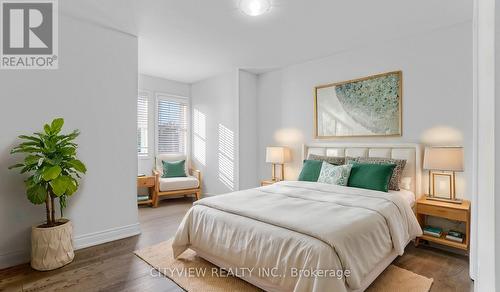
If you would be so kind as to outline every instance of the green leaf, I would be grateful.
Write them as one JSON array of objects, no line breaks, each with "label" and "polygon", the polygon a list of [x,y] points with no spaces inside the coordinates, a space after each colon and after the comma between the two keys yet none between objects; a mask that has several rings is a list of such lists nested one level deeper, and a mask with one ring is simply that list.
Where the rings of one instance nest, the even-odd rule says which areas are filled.
[{"label": "green leaf", "polygon": [[51,135],[52,134],[51,131],[51,127],[47,124],[44,125],[44,130],[47,135]]},{"label": "green leaf", "polygon": [[12,149],[10,153],[12,154],[17,153],[37,153],[42,151],[38,148],[32,147],[23,147],[19,148],[15,147],[17,148]]},{"label": "green leaf", "polygon": [[20,173],[22,174],[30,170],[31,170],[32,166],[30,165],[26,165],[21,169]]},{"label": "green leaf", "polygon": [[32,179],[33,183],[37,184],[41,182],[42,180],[42,176],[40,172],[38,170],[32,177]]},{"label": "green leaf", "polygon": [[24,164],[14,164],[16,165],[12,165],[8,167],[8,169],[12,169],[22,167],[24,167]]},{"label": "green leaf", "polygon": [[34,181],[34,178],[35,177],[31,176],[29,177],[24,181],[25,183],[25,185],[27,189],[31,188],[35,185]]},{"label": "green leaf", "polygon": [[60,210],[60,215],[62,219],[63,216],[63,209],[66,208],[67,205],[66,200],[66,196],[61,196],[60,198],[59,196]]},{"label": "green leaf", "polygon": [[34,204],[43,204],[46,200],[47,193],[46,190],[43,185],[35,185],[30,188],[27,189],[27,196],[30,201]]},{"label": "green leaf", "polygon": [[74,179],[70,179],[70,183],[69,183],[65,194],[68,196],[70,196],[74,193],[75,193],[78,187],[78,186],[75,180]]},{"label": "green leaf", "polygon": [[85,173],[87,169],[86,170],[86,166],[79,160],[76,159],[68,161],[68,164],[74,168],[76,170],[82,173]]},{"label": "green leaf", "polygon": [[54,194],[59,197],[65,193],[67,189],[69,184],[72,184],[72,181],[70,177],[61,175],[49,182],[50,185]]},{"label": "green leaf", "polygon": [[24,135],[20,135],[19,137],[18,135],[18,138],[28,140],[30,140],[34,142],[40,143],[41,141],[41,139],[37,138],[38,137]]},{"label": "green leaf", "polygon": [[38,166],[39,161],[41,158],[40,156],[36,155],[30,155],[26,157],[24,161],[25,161],[25,164],[29,165],[33,164],[37,164]]},{"label": "green leaf", "polygon": [[38,132],[35,132],[34,135],[38,136],[42,140],[46,139],[48,136],[46,134]]},{"label": "green leaf", "polygon": [[62,118],[57,118],[53,120],[51,124],[51,131],[54,135],[55,134],[59,133],[62,128],[62,127],[64,123],[64,119]]},{"label": "green leaf", "polygon": [[54,179],[58,177],[62,170],[61,167],[56,165],[45,169],[42,174],[42,176],[45,181],[49,181]]},{"label": "green leaf", "polygon": [[61,150],[60,150],[63,155],[66,155],[71,156],[76,154],[76,151],[74,147],[63,147],[65,148],[61,148]]},{"label": "green leaf", "polygon": [[32,141],[28,142],[24,142],[18,145],[16,148],[20,148],[28,146],[31,146],[40,147],[40,142],[35,142]]}]

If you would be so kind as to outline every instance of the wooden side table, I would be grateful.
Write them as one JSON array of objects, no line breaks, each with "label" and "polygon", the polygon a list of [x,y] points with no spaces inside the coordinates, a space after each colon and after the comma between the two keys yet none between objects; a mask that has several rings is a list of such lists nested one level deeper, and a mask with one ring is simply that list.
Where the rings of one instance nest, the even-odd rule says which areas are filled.
[{"label": "wooden side table", "polygon": [[278,181],[270,179],[265,179],[267,180],[262,180],[261,182],[261,186],[265,186],[274,184],[274,183],[278,182]]},{"label": "wooden side table", "polygon": [[445,233],[439,238],[430,236],[425,234],[415,240],[416,247],[420,242],[420,240],[425,240],[443,245],[468,251],[470,239],[470,201],[465,200],[460,204],[446,202],[433,200],[429,200],[424,197],[417,201],[416,210],[416,215],[422,229],[425,225],[426,216],[432,216],[456,221],[465,222],[466,228],[464,242],[462,243],[445,239],[446,233]]},{"label": "wooden side table", "polygon": [[137,187],[139,188],[143,187],[148,188],[149,199],[145,200],[138,200],[138,205],[152,204],[150,205],[154,206],[155,198],[154,199],[155,194],[154,189],[155,191],[155,177],[153,176],[138,176],[137,179]]}]

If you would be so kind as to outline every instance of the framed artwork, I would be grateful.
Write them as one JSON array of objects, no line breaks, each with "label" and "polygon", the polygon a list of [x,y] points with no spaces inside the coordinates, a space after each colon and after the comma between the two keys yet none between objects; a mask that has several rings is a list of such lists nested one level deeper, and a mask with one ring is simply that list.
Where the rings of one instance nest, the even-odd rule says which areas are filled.
[{"label": "framed artwork", "polygon": [[453,200],[455,190],[454,179],[455,181],[454,175],[449,173],[435,172],[431,172],[432,180],[431,191],[430,196],[437,198],[445,199],[449,200]]},{"label": "framed artwork", "polygon": [[321,139],[325,138],[367,136],[402,136],[402,71],[395,71],[352,80],[324,85],[315,87],[314,109],[315,138]]}]

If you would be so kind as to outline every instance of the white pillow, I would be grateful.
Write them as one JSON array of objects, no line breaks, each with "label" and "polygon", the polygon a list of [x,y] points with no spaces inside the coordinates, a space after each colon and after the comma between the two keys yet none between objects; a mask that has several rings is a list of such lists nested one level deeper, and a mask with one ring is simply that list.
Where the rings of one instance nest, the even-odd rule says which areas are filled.
[{"label": "white pillow", "polygon": [[344,165],[336,166],[323,161],[321,170],[317,182],[345,186],[347,185],[351,170],[353,164],[348,164]]},{"label": "white pillow", "polygon": [[401,179],[400,188],[406,190],[411,190],[411,186],[412,178],[410,177],[404,177]]}]

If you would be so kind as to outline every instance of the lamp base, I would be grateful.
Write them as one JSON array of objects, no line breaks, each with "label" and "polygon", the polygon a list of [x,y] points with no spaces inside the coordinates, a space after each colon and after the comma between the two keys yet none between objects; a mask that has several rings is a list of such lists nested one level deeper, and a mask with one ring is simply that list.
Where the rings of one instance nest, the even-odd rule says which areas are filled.
[{"label": "lamp base", "polygon": [[445,202],[457,204],[462,204],[463,200],[461,199],[454,198],[454,199],[443,198],[432,196],[427,195],[426,198],[428,200],[432,200]]},{"label": "lamp base", "polygon": [[[284,180],[284,164],[277,164],[273,163],[272,166],[272,176],[271,181],[276,182],[280,182],[278,181]],[[280,165],[281,169],[281,177],[277,177],[276,174],[276,165]]]}]

